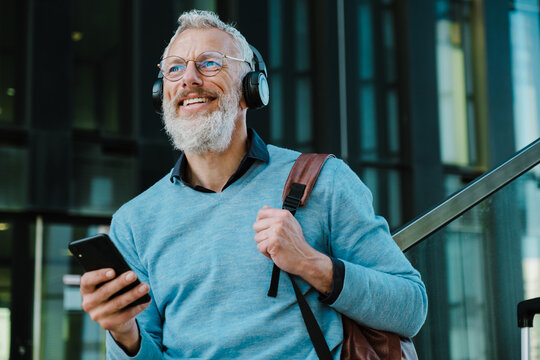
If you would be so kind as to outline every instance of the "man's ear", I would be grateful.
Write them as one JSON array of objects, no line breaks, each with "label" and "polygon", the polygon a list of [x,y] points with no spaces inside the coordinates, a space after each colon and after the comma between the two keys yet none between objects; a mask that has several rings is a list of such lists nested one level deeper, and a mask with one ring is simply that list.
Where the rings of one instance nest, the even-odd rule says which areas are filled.
[{"label": "man's ear", "polygon": [[240,103],[240,108],[241,106],[242,110],[244,110],[248,109],[247,102],[246,104],[245,98],[243,93],[241,96]]}]

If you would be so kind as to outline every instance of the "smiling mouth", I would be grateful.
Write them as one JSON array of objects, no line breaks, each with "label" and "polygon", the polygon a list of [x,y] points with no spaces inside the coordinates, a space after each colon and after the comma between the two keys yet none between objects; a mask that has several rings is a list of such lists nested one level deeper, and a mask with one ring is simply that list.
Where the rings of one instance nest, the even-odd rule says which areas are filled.
[{"label": "smiling mouth", "polygon": [[205,103],[207,103],[213,100],[213,98],[202,97],[198,97],[196,98],[186,99],[182,101],[180,101],[179,105],[182,106],[188,106],[192,104]]}]

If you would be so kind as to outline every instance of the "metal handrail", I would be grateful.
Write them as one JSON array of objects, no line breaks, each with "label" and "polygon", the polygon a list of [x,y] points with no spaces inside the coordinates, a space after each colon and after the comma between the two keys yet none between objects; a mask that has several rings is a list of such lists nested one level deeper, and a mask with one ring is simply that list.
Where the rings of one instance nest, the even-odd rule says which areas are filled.
[{"label": "metal handrail", "polygon": [[419,217],[400,228],[393,234],[393,238],[401,249],[402,251],[406,251],[449,223],[477,204],[515,179],[532,168],[540,162],[540,138],[518,152],[511,158],[496,168],[486,173],[475,180],[440,204]]}]

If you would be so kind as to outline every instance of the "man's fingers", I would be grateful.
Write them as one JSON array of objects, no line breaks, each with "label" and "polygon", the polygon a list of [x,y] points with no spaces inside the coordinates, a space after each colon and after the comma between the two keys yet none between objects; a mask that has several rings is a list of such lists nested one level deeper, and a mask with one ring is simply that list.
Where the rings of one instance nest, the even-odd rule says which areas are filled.
[{"label": "man's fingers", "polygon": [[95,294],[100,297],[109,298],[116,293],[128,285],[132,283],[137,280],[136,274],[132,271],[128,271],[118,276],[116,279],[115,279],[104,284],[102,286],[95,290]]},{"label": "man's fingers", "polygon": [[267,229],[271,227],[272,223],[273,223],[271,218],[267,218],[263,219],[257,219],[253,225],[253,229],[258,233]]},{"label": "man's fingers", "polygon": [[282,215],[283,215],[289,212],[287,210],[272,208],[268,206],[264,206],[264,207],[260,209],[258,213],[257,220],[269,218]]},{"label": "man's fingers", "polygon": [[287,210],[270,208],[271,207],[263,207],[259,212],[256,220],[253,227],[256,232],[262,231],[271,227],[275,225],[282,226],[290,222],[289,216],[294,219],[291,213]]},{"label": "man's fingers", "polygon": [[134,317],[146,309],[149,305],[151,301],[141,304],[131,306],[132,303],[149,293],[150,289],[148,283],[139,283],[131,289],[123,293],[118,294],[121,290],[137,281],[137,275],[132,271],[128,271],[120,275],[115,278],[115,272],[111,269],[102,269],[86,273],[81,278],[81,284],[82,306],[83,310],[89,314],[90,318],[98,323],[103,328],[107,330],[120,332],[134,325]]},{"label": "man's fingers", "polygon": [[105,268],[98,270],[87,272],[81,277],[80,288],[82,294],[90,293],[94,291],[98,285],[110,280],[114,278],[115,274],[114,270],[109,268]]},{"label": "man's fingers", "polygon": [[[102,319],[106,319],[112,316],[113,314],[122,313],[129,309],[131,311],[132,307],[128,308],[126,307],[143,296],[149,292],[149,287],[147,283],[142,283],[123,294],[117,296],[105,302],[99,306],[95,307],[90,313],[91,317],[94,321],[98,321]],[[138,305],[133,307],[138,307]]]},{"label": "man's fingers", "polygon": [[127,323],[131,319],[132,319],[143,311],[149,306],[151,302],[146,303],[133,306],[129,307],[125,307],[119,310],[112,312],[103,311],[103,309],[97,309],[89,314],[92,319],[100,324],[100,326],[106,330],[112,330],[116,329],[119,325]]},{"label": "man's fingers", "polygon": [[123,294],[117,296],[112,299],[107,303],[106,308],[108,307],[111,312],[116,311],[119,309],[123,309],[127,306],[140,298],[145,295],[149,292],[149,286],[145,283],[141,283],[134,288],[130,290]]},{"label": "man's fingers", "polygon": [[268,238],[264,232],[258,232],[255,236],[254,238],[255,242],[260,243]]},{"label": "man's fingers", "polygon": [[262,241],[264,242],[258,243],[257,247],[258,251],[262,253],[264,255],[271,260],[273,260],[272,259],[270,255],[267,250],[268,244],[268,242],[266,241]]},{"label": "man's fingers", "polygon": [[117,326],[118,324],[125,323],[139,314],[143,311],[149,306],[151,302],[146,303],[135,306],[127,308],[119,312],[114,313],[106,318],[101,320],[100,325],[106,330],[111,330]]},{"label": "man's fingers", "polygon": [[136,286],[123,294],[116,296],[110,301],[110,305],[114,309],[121,309],[125,307],[141,297],[149,292],[149,286],[145,283],[141,283]]},{"label": "man's fingers", "polygon": [[115,294],[122,289],[128,285],[134,282],[137,278],[133,271],[128,271],[114,279],[107,282],[98,288],[93,287],[93,290],[86,292],[80,291],[83,296],[83,309],[88,312],[104,303],[108,301],[111,296]]}]

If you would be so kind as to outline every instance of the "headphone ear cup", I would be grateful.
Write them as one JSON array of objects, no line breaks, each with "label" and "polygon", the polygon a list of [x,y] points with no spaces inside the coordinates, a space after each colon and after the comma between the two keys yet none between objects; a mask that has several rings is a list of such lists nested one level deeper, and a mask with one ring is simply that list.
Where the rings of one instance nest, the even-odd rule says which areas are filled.
[{"label": "headphone ear cup", "polygon": [[163,113],[163,83],[163,79],[164,78],[160,77],[154,82],[152,92],[152,98],[154,110],[160,115],[164,114]]},{"label": "headphone ear cup", "polygon": [[269,101],[269,88],[268,83],[266,77],[263,72],[257,71],[254,71],[247,73],[243,79],[242,83],[244,98],[248,107],[248,108],[255,109],[261,108],[267,105]]}]

